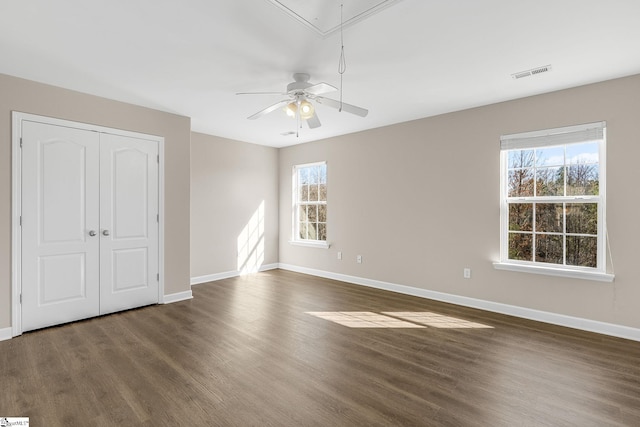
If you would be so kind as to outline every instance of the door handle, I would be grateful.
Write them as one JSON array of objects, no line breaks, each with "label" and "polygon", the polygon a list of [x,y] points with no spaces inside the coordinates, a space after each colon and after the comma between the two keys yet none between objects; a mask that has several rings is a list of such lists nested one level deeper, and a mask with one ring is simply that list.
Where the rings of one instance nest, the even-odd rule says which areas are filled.
[{"label": "door handle", "polygon": [[96,236],[96,232],[95,230],[91,230],[88,232],[89,236]]},{"label": "door handle", "polygon": [[102,234],[105,236],[109,236],[110,234],[109,230],[106,230],[106,229],[102,231]]}]

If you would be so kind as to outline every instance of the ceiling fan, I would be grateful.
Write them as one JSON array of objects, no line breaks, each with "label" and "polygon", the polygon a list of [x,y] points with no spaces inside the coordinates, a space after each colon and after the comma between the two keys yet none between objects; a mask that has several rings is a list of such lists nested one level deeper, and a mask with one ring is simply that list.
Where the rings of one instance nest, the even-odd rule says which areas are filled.
[{"label": "ceiling fan", "polygon": [[280,101],[248,117],[248,119],[253,120],[272,112],[278,109],[283,108],[287,115],[298,120],[305,121],[310,129],[321,127],[321,124],[312,101],[336,109],[354,114],[361,117],[366,117],[368,113],[367,109],[359,107],[336,100],[322,96],[321,95],[339,90],[337,88],[329,84],[323,82],[315,84],[309,83],[310,75],[305,73],[295,73],[293,76],[294,81],[288,84],[285,92],[245,92],[237,93],[237,95],[285,95],[289,98]]}]

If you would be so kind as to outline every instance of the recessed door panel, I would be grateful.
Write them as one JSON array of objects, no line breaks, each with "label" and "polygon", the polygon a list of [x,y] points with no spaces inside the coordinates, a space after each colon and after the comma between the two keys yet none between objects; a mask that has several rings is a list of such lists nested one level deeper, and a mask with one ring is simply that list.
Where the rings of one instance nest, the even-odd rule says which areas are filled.
[{"label": "recessed door panel", "polygon": [[42,213],[41,220],[41,244],[84,241],[86,225],[85,214],[86,197],[85,188],[85,175],[87,171],[87,148],[80,142],[67,139],[55,139],[41,143],[39,149],[40,192]]},{"label": "recessed door panel", "polygon": [[144,289],[150,286],[147,268],[148,262],[148,252],[147,248],[130,249],[118,250],[113,251],[113,261],[112,288],[114,293],[125,291]]},{"label": "recessed door panel", "polygon": [[112,157],[113,201],[113,239],[147,238],[148,230],[148,217],[149,161],[149,154],[132,147],[125,147],[114,150],[110,153]]},{"label": "recessed door panel", "polygon": [[60,126],[24,121],[22,127],[22,327],[25,331],[99,315],[99,240],[97,233],[99,226],[99,175],[97,166],[99,159],[99,139],[97,133]]},{"label": "recessed door panel", "polygon": [[56,304],[62,304],[84,299],[87,293],[86,257],[84,252],[75,254],[70,254],[50,256],[44,256],[39,258],[38,285],[38,305],[42,306]]}]

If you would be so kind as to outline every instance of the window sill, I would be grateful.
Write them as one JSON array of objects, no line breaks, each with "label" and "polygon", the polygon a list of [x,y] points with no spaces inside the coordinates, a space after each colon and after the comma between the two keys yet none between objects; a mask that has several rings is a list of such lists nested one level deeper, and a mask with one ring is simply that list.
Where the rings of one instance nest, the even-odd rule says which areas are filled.
[{"label": "window sill", "polygon": [[615,275],[607,273],[593,272],[555,268],[527,265],[504,262],[493,262],[494,269],[538,274],[561,277],[591,280],[605,282],[613,282]]},{"label": "window sill", "polygon": [[299,246],[310,247],[325,249],[329,249],[330,248],[330,244],[326,242],[320,241],[308,241],[294,240],[290,240],[289,243],[293,245]]}]

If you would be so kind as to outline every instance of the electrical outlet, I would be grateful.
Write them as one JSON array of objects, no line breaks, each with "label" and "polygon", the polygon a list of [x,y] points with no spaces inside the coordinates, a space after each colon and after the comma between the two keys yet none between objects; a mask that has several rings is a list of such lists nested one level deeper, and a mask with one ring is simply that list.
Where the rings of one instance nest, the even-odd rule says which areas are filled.
[{"label": "electrical outlet", "polygon": [[356,260],[358,264],[361,264],[362,262],[362,257],[361,255],[357,255],[357,256]]},{"label": "electrical outlet", "polygon": [[463,277],[466,279],[470,279],[471,277],[471,269],[469,268],[464,268],[463,271]]},{"label": "electrical outlet", "polygon": [[338,260],[342,260],[342,252],[340,251],[338,252],[337,253],[337,258]]}]

